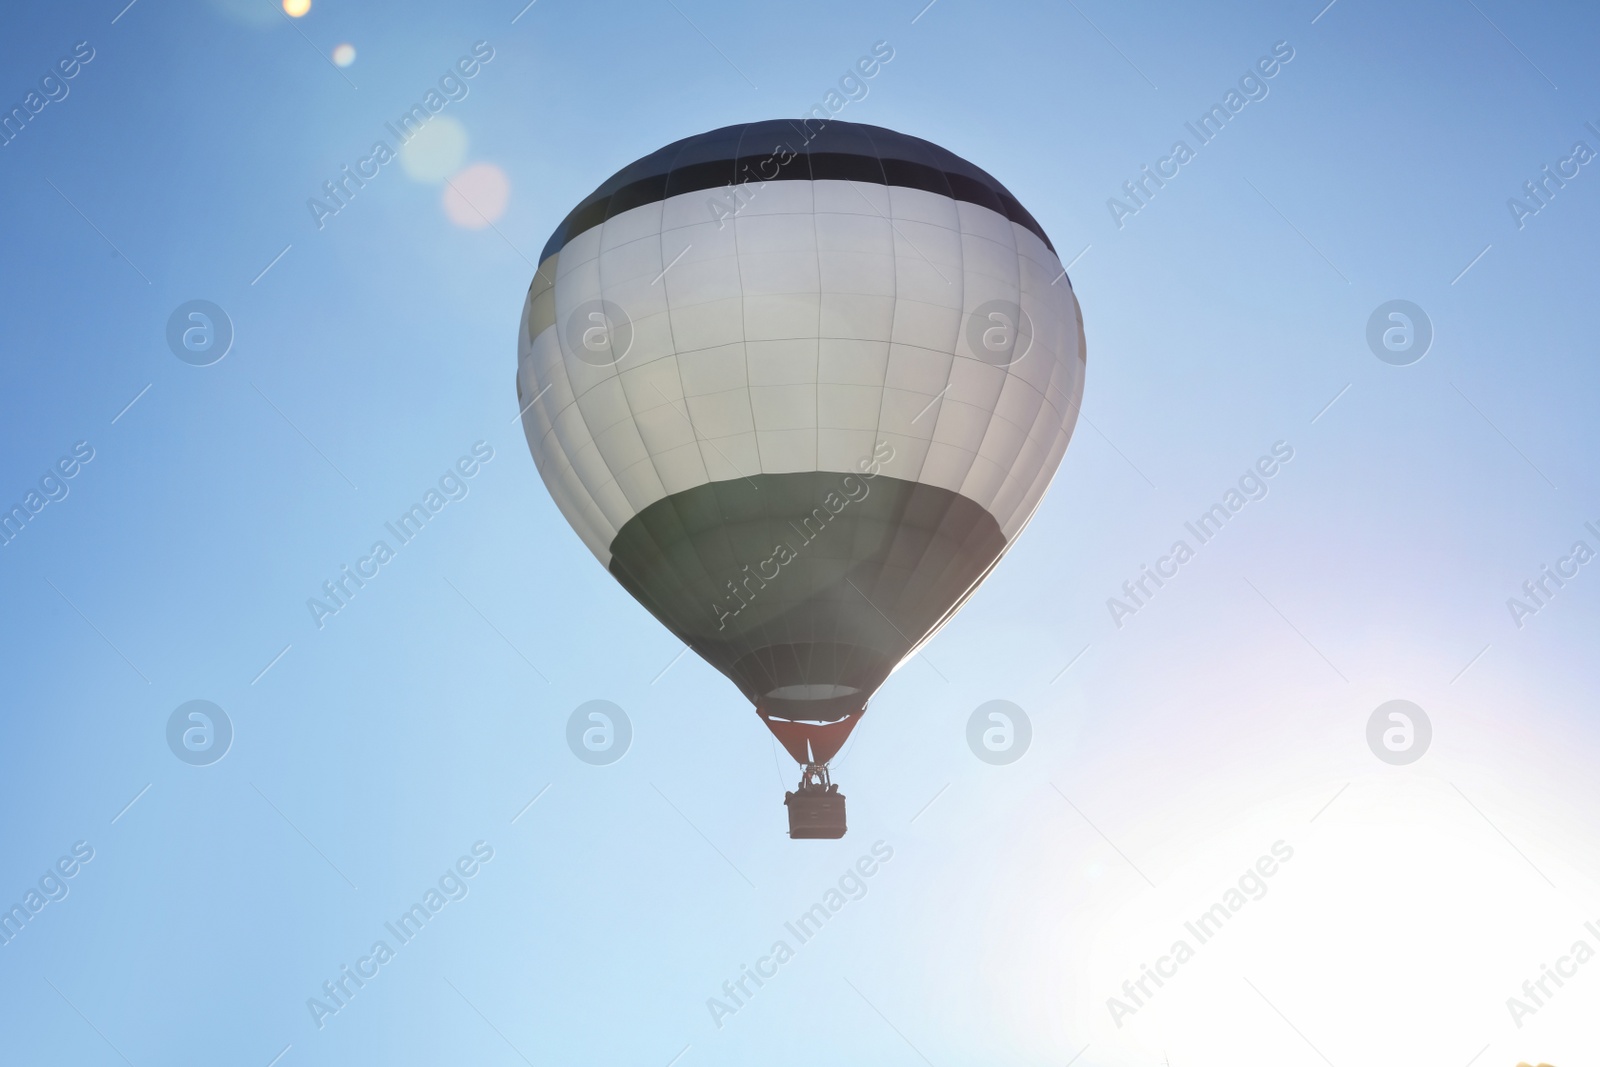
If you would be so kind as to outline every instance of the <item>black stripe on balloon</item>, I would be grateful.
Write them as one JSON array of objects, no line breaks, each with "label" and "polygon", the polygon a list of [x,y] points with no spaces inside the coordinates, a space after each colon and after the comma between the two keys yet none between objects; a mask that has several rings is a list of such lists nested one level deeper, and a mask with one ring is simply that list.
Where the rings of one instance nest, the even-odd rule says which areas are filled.
[{"label": "black stripe on balloon", "polygon": [[[676,142],[640,159],[615,174],[573,209],[552,235],[539,258],[544,261],[578,235],[626,211],[678,195],[768,181],[843,180],[922,190],[988,208],[1035,234],[1054,253],[1053,245],[1039,223],[999,181],[950,151],[918,138],[866,124],[810,120],[775,120],[722,128]],[[729,206],[736,204],[732,190],[721,194]],[[719,217],[708,208],[707,220]]]}]

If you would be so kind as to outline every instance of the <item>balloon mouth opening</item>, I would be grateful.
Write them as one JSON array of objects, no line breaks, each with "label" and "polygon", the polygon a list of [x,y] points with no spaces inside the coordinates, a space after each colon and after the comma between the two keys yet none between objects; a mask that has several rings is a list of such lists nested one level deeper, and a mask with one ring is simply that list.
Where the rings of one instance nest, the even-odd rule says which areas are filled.
[{"label": "balloon mouth opening", "polygon": [[795,684],[781,686],[770,691],[765,695],[768,699],[784,701],[804,701],[827,700],[853,696],[861,692],[857,687],[834,684]]},{"label": "balloon mouth opening", "polygon": [[834,724],[859,714],[864,708],[868,694],[860,688],[845,685],[812,683],[780,686],[755,700],[761,718],[796,724]]}]

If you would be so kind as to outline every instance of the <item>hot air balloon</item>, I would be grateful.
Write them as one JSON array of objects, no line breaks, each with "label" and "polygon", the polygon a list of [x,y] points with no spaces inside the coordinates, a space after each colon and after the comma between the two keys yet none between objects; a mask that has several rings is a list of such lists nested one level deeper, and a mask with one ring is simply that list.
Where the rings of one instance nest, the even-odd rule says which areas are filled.
[{"label": "hot air balloon", "polygon": [[736,686],[803,771],[787,802],[791,837],[843,837],[845,800],[827,771],[880,685],[948,621],[988,574],[1033,515],[1067,447],[1081,398],[1086,362],[1080,309],[1059,257],[1038,221],[990,174],[930,142],[871,125],[809,119],[733,125],[674,142],[618,171],[568,214],[546,244],[524,305],[516,386],[527,439],[539,473],[565,519],[612,576],[658,620]]}]

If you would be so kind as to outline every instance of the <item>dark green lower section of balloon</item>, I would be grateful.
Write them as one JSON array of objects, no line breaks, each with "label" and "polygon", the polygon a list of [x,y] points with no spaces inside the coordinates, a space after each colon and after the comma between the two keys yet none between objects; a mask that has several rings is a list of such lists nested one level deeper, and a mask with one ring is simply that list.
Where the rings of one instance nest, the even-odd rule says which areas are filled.
[{"label": "dark green lower section of balloon", "polygon": [[1006,541],[995,519],[977,503],[949,490],[888,477],[804,471],[709,483],[665,498],[649,506],[624,525],[610,546],[612,575],[645,607],[764,711],[785,718],[833,721],[860,708],[891,672],[960,605],[1005,550]]}]

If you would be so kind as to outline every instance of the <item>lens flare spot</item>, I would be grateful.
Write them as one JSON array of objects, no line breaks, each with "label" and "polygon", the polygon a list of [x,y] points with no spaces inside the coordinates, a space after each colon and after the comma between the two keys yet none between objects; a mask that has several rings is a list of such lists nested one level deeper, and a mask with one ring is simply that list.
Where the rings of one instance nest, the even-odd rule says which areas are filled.
[{"label": "lens flare spot", "polygon": [[431,118],[414,133],[410,133],[411,126],[407,123],[406,130],[410,137],[399,151],[399,159],[404,172],[413,180],[425,183],[440,183],[462,167],[468,147],[467,133],[460,122],[450,116],[439,116]]},{"label": "lens flare spot", "polygon": [[352,44],[346,43],[341,43],[332,50],[331,56],[334,63],[341,68],[348,67],[353,63],[356,57],[356,51]]},{"label": "lens flare spot", "polygon": [[311,6],[311,0],[282,0],[282,7],[284,12],[291,17],[298,18],[307,14]]},{"label": "lens flare spot", "polygon": [[501,169],[490,163],[477,163],[465,168],[451,177],[443,192],[442,204],[447,217],[456,225],[470,229],[481,229],[495,222],[503,215],[509,200],[509,180]]}]

